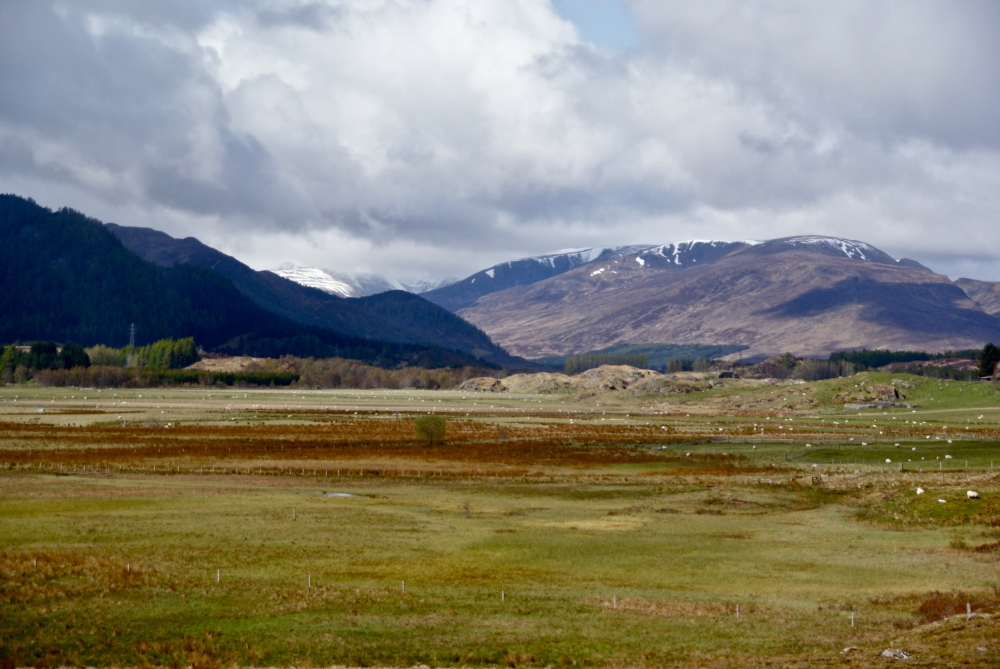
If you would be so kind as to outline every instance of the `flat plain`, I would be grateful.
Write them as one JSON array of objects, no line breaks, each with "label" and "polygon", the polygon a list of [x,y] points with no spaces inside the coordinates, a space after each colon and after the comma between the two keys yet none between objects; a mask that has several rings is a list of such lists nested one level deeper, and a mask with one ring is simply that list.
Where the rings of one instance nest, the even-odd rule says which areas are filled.
[{"label": "flat plain", "polygon": [[[906,650],[906,666],[1000,665],[1000,461],[1000,395],[989,385],[871,374],[815,383],[723,381],[684,392],[641,395],[625,392],[525,394],[398,390],[0,388],[0,662],[13,666],[527,666],[888,666],[902,662],[879,656],[887,648]],[[892,380],[906,385],[908,407],[846,411],[843,401]],[[431,413],[447,418],[444,442],[427,444],[414,435],[414,418]]]}]

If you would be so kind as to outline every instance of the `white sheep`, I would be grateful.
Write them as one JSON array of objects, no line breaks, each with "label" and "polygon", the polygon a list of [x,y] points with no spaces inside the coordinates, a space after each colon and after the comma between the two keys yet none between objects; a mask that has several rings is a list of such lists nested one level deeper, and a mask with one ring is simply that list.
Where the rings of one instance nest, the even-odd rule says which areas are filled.
[{"label": "white sheep", "polygon": [[941,499],[939,497],[938,502],[943,504],[947,502],[945,501],[947,500]]},{"label": "white sheep", "polygon": [[979,499],[979,493],[975,491],[970,490],[968,491],[967,492],[967,498],[970,499]]},{"label": "white sheep", "polygon": [[919,495],[920,495],[924,494],[924,490],[922,488],[918,487],[916,490],[916,494]]}]

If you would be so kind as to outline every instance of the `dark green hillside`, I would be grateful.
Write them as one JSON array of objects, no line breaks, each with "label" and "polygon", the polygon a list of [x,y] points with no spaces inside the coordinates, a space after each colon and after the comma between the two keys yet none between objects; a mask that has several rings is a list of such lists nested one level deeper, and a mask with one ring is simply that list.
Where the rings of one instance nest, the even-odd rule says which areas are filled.
[{"label": "dark green hillside", "polygon": [[393,291],[368,297],[344,299],[294,282],[267,271],[256,271],[234,258],[204,244],[194,238],[177,239],[157,230],[108,224],[107,228],[129,249],[145,260],[164,267],[188,265],[209,269],[229,279],[236,288],[260,308],[296,323],[350,336],[422,347],[433,346],[458,351],[504,366],[531,367],[524,361],[510,356],[482,331],[461,318],[419,296],[402,291]]},{"label": "dark green hillside", "polygon": [[272,318],[240,295],[225,278],[209,271],[187,265],[165,270],[145,262],[127,250],[100,223],[68,208],[53,212],[28,200],[6,194],[0,197],[0,267],[3,290],[0,294],[0,341],[43,339],[121,345],[127,343],[129,323],[136,323],[141,341],[152,341],[170,337],[193,336],[202,345],[213,347],[239,334],[269,328]]},{"label": "dark green hillside", "polygon": [[503,365],[526,367],[525,361],[510,356],[500,347],[493,343],[483,331],[443,308],[411,293],[395,290],[361,298],[349,298],[345,300],[369,315],[392,322],[404,335],[415,341],[424,341],[429,334],[435,344],[444,348],[464,351],[478,357]]},{"label": "dark green hillside", "polygon": [[385,363],[434,361],[446,365],[472,364],[470,357],[434,346],[386,343],[296,323],[266,311],[234,287],[230,280],[213,270],[188,264],[163,267],[144,260],[126,248],[102,223],[70,209],[51,211],[29,200],[11,195],[0,196],[0,341],[52,340],[118,346],[127,345],[129,324],[136,323],[138,344],[170,338],[193,337],[202,346],[235,354],[323,356],[337,355]]}]

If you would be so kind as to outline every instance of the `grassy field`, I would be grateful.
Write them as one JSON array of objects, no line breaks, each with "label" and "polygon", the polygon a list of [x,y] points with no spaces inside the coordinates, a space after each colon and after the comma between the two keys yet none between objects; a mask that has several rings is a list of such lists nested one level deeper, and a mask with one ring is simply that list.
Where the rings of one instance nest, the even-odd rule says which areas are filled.
[{"label": "grassy field", "polygon": [[[899,662],[875,657],[886,647],[911,652],[907,666],[1000,665],[1000,476],[1000,395],[987,385],[872,374],[811,384],[753,384],[736,380],[685,395],[486,395],[448,391],[98,390],[0,387],[0,665],[15,666],[159,666],[209,668],[235,666],[882,666]],[[905,381],[908,407],[847,412],[843,402],[894,379]],[[414,417],[428,412],[448,418],[446,442],[426,445],[414,437]]]}]

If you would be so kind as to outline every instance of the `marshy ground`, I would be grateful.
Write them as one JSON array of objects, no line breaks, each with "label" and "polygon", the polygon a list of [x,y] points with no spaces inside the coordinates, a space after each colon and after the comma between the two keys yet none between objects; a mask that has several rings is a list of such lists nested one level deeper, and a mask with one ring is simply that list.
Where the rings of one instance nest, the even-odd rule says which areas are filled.
[{"label": "marshy ground", "polygon": [[[733,382],[681,394],[501,395],[447,391],[361,391],[0,388],[0,661],[5,666],[481,666],[882,666],[903,661],[875,657],[888,647],[911,653],[906,666],[1000,665],[1000,496],[1000,396],[989,386],[906,377],[909,407],[846,412],[841,401],[891,379],[870,375],[817,383],[764,385]],[[431,412],[447,417],[447,433],[442,444],[423,444],[414,435],[414,418]]]}]

